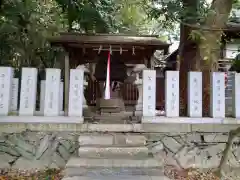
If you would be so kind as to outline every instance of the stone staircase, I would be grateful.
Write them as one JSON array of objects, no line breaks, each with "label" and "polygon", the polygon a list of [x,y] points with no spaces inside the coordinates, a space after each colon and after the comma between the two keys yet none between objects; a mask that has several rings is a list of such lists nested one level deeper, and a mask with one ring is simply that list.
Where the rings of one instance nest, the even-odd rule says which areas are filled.
[{"label": "stone staircase", "polygon": [[71,157],[66,166],[65,172],[65,176],[63,180],[118,180],[122,179],[131,180],[168,180],[163,174],[163,162],[157,160],[150,154],[146,145],[146,140],[145,136],[141,135],[127,134],[86,134],[79,137],[79,143],[80,147],[78,153],[78,157]]}]

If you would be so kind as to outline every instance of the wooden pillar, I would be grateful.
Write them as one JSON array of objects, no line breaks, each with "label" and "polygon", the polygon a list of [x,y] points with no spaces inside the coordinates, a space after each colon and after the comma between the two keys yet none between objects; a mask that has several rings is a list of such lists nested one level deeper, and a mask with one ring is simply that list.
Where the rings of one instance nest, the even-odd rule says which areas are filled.
[{"label": "wooden pillar", "polygon": [[70,71],[69,67],[70,69],[69,62],[69,54],[67,53],[65,54],[64,67],[64,113],[66,117],[68,114],[69,104],[68,106],[69,100],[69,81]]}]

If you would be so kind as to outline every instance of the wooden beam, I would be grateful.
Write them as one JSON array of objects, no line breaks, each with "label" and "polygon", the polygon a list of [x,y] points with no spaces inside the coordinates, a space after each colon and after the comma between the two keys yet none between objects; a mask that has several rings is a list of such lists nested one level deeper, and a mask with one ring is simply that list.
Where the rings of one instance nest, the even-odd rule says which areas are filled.
[{"label": "wooden beam", "polygon": [[70,72],[69,59],[69,55],[70,54],[66,53],[65,58],[65,64],[64,69],[65,73],[64,78],[64,93],[65,91],[64,96],[64,113],[66,117],[68,115],[69,103],[68,105],[69,101],[69,86]]}]

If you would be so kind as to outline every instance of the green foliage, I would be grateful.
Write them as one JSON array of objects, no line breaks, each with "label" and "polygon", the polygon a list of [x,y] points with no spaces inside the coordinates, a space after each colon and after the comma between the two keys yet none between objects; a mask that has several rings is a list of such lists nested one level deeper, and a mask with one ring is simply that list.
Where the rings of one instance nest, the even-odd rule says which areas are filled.
[{"label": "green foliage", "polygon": [[71,1],[67,0],[55,0],[60,6],[68,22],[68,31],[76,31],[86,33],[128,33],[132,34],[132,33],[136,34],[137,33],[146,32],[147,20],[146,21],[147,16],[143,9],[141,4],[142,0],[135,0],[134,2],[126,0],[94,0],[90,1],[82,0],[75,0]]},{"label": "green foliage", "polygon": [[1,42],[0,49],[0,57],[1,65],[10,65],[14,67],[29,66],[33,66],[37,67],[44,63],[48,67],[54,59],[54,51],[50,47],[46,39],[49,36],[53,35],[57,32],[64,29],[61,25],[62,23],[60,20],[61,15],[54,1],[49,0],[47,4],[43,2],[39,1],[25,0],[21,1],[16,0],[14,1],[3,1],[2,4],[0,14],[0,38]]},{"label": "green foliage", "polygon": [[0,38],[1,42],[0,47],[0,65],[10,65],[17,68],[17,69],[23,66],[46,67],[53,67],[56,63],[56,58],[61,50],[51,48],[47,41],[47,37],[55,35],[62,31],[74,31],[86,33],[114,33],[118,32],[122,33],[135,34],[148,33],[151,31],[152,21],[149,21],[145,12],[143,11],[142,0],[137,0],[134,2],[124,0],[46,0],[42,1],[28,0],[7,0],[1,1],[0,12]]},{"label": "green foliage", "polygon": [[240,53],[234,58],[236,59],[232,60],[232,65],[230,69],[231,71],[235,71],[239,73],[240,71]]},{"label": "green foliage", "polygon": [[159,21],[159,22],[163,27],[168,28],[174,28],[174,24],[182,22],[195,23],[201,24],[205,22],[205,19],[210,10],[210,4],[208,4],[206,0],[193,0],[189,1],[183,0],[161,0],[163,1],[155,0],[146,1],[149,3],[145,3],[146,9],[150,17],[151,17]]},{"label": "green foliage", "polygon": [[88,0],[90,1],[84,0],[56,0],[57,4],[58,3],[62,10],[68,22],[68,30],[70,31],[74,30],[77,31],[81,31],[87,33],[105,33],[110,32],[112,27],[114,27],[114,20],[111,15],[119,7],[116,7],[114,1],[112,0]]}]

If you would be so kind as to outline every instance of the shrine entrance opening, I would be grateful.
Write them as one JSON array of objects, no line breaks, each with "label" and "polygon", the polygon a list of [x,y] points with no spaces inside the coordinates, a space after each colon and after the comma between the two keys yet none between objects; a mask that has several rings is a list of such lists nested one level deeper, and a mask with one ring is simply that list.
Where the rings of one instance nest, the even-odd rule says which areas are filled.
[{"label": "shrine entrance opening", "polygon": [[[115,35],[89,35],[74,33],[63,33],[59,36],[50,39],[52,46],[62,46],[68,54],[67,61],[65,57],[65,82],[67,82],[67,77],[69,69],[78,68],[84,68],[84,98],[85,96],[84,106],[89,110],[96,115],[110,114],[112,115],[117,113],[121,114],[128,111],[132,112],[137,111],[142,112],[142,83],[141,74],[144,69],[154,69],[154,62],[151,61],[153,55],[156,50],[162,50],[165,55],[168,51],[169,44],[163,43],[162,41],[158,40],[156,36],[137,36]],[[106,90],[107,71],[109,74],[109,86],[108,93],[110,94],[110,98],[105,98]],[[65,85],[65,94],[67,90],[66,83]],[[107,68],[109,62],[109,69]]]}]

